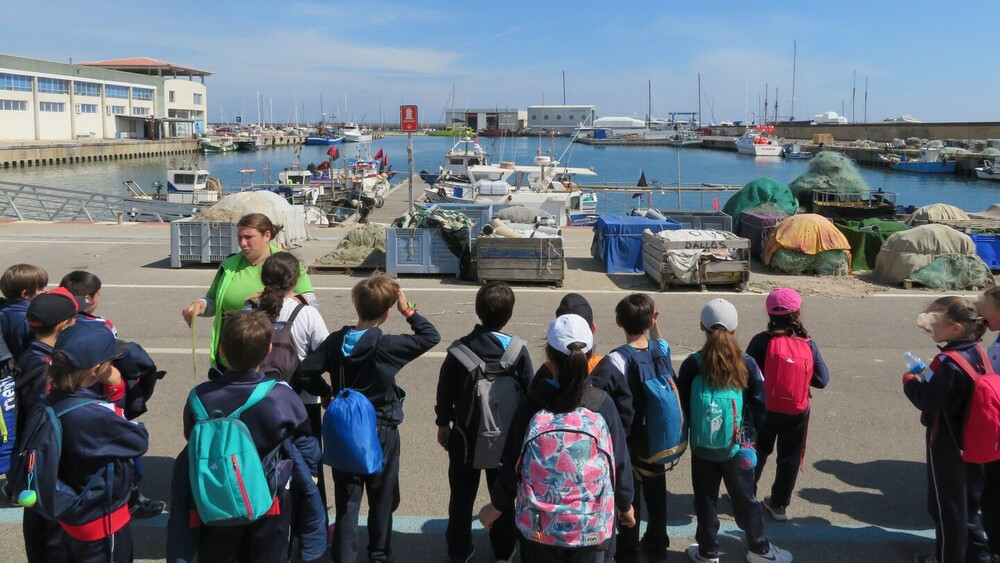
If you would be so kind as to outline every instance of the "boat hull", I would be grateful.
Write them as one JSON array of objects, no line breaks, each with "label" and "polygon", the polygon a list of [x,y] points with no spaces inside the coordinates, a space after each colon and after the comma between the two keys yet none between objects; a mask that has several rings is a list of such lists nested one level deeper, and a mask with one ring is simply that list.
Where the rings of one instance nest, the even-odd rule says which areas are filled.
[{"label": "boat hull", "polygon": [[343,140],[339,137],[335,138],[323,137],[306,137],[304,143],[306,145],[332,145],[337,143]]},{"label": "boat hull", "polygon": [[976,172],[977,178],[987,180],[1000,182],[1000,171],[996,171],[986,170],[980,168],[976,168]]},{"label": "boat hull", "polygon": [[954,174],[956,170],[957,165],[956,161],[942,162],[899,161],[890,164],[890,168],[898,171],[920,173],[949,173]]},{"label": "boat hull", "polygon": [[754,144],[750,145],[737,143],[737,150],[739,154],[761,157],[780,157],[782,153],[782,148],[780,145],[760,144]]}]

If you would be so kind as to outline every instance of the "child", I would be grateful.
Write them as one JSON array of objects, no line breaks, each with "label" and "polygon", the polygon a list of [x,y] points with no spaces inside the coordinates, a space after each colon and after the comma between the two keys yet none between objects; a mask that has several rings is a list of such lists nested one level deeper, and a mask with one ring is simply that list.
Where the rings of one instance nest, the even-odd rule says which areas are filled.
[{"label": "child", "polygon": [[14,360],[18,360],[33,338],[32,332],[25,319],[26,311],[31,300],[37,295],[43,292],[48,283],[48,274],[43,268],[29,264],[16,264],[8,268],[0,277],[0,287],[4,300],[0,310],[0,324],[3,339]]},{"label": "child", "polygon": [[[240,526],[199,526],[193,512],[194,504],[190,496],[190,483],[183,478],[189,472],[186,448],[178,458],[174,474],[173,502],[168,540],[168,561],[188,561],[196,545],[199,561],[286,561],[289,557],[289,532],[292,519],[301,508],[291,503],[292,491],[287,486],[292,470],[285,455],[274,453],[289,441],[307,464],[314,469],[318,465],[319,447],[311,432],[304,406],[294,391],[285,382],[278,382],[260,402],[245,410],[239,417],[251,435],[270,482],[277,482],[276,507],[256,521]],[[226,360],[229,369],[212,380],[199,384],[195,391],[207,412],[231,413],[245,404],[258,385],[269,379],[257,369],[268,352],[273,328],[265,312],[248,310],[227,313],[220,333],[220,352]],[[184,410],[184,435],[187,440],[196,421],[188,402]],[[322,521],[313,533],[325,534]],[[197,542],[191,539],[192,527],[196,528]],[[188,525],[190,513],[193,523]]]},{"label": "child", "polygon": [[[491,490],[491,502],[481,509],[479,517],[485,527],[490,528],[505,513],[514,513],[521,536],[522,554],[523,563],[570,561],[582,563],[604,561],[613,530],[615,507],[622,526],[635,526],[635,521],[631,501],[633,494],[632,470],[619,417],[612,400],[607,394],[588,385],[587,352],[593,347],[593,335],[586,321],[577,315],[563,315],[553,321],[547,330],[546,362],[552,377],[532,390],[517,409],[498,469],[498,478]],[[576,502],[590,501],[584,510],[591,511],[591,503],[599,505],[591,520],[584,521],[576,511],[565,509],[559,490],[551,489],[541,503],[533,493],[549,482],[541,472],[522,470],[522,444],[526,452],[533,441],[546,450],[532,430],[560,417],[568,424],[574,412],[579,414],[578,422],[589,419],[600,431],[590,436],[599,449],[595,453],[592,447],[581,451],[572,447],[569,441],[549,445],[554,452],[577,453],[570,464],[553,464],[566,469],[555,480],[572,479],[571,494]],[[592,464],[606,460],[601,454],[601,439],[610,435],[613,470],[608,481],[601,480],[605,467]],[[567,539],[577,536],[573,548],[554,545],[557,535]],[[576,519],[571,524],[560,518]],[[543,482],[534,482],[536,474]]]},{"label": "child", "polygon": [[[376,411],[377,433],[383,450],[384,466],[381,473],[363,475],[333,470],[336,522],[333,537],[333,561],[354,563],[357,559],[358,543],[358,514],[363,493],[367,490],[369,507],[368,526],[370,560],[379,562],[391,560],[390,546],[392,514],[399,505],[399,458],[400,442],[398,426],[403,420],[402,403],[405,393],[396,383],[396,375],[404,366],[436,345],[441,337],[429,320],[420,315],[396,282],[382,274],[377,273],[355,285],[352,291],[352,301],[359,317],[357,325],[346,326],[330,335],[319,349],[307,356],[300,365],[298,376],[304,390],[322,397],[327,397],[347,387],[360,391],[370,400]],[[379,327],[387,320],[393,305],[411,326],[413,335],[384,335]],[[322,375],[330,372],[332,387],[323,381]]]},{"label": "child", "polygon": [[[623,298],[616,306],[616,323],[624,331],[626,343],[612,351],[601,361],[592,376],[592,384],[596,387],[608,390],[601,382],[621,382],[620,386],[628,390],[628,412],[619,411],[629,439],[629,450],[632,465],[637,476],[632,506],[637,517],[642,513],[643,498],[645,499],[648,524],[645,534],[640,541],[638,526],[622,530],[616,544],[615,561],[625,563],[637,561],[639,546],[654,561],[666,561],[669,542],[667,530],[667,496],[665,467],[642,462],[636,452],[636,441],[647,434],[645,415],[637,398],[642,396],[642,381],[627,366],[633,356],[643,354],[651,361],[651,346],[657,346],[659,355],[665,356],[669,363],[670,351],[668,343],[662,338],[656,321],[659,314],[652,298],[645,294],[636,293]],[[674,376],[671,368],[669,376]]]},{"label": "child", "polygon": [[[970,402],[973,381],[952,358],[940,353],[922,374],[903,373],[903,390],[913,405],[921,411],[921,422],[926,428],[926,451],[928,467],[928,506],[935,525],[936,548],[932,555],[917,555],[917,563],[988,562],[990,557],[978,511],[985,478],[984,465],[964,462],[961,455],[964,419]],[[957,296],[938,298],[918,316],[917,324],[931,335],[934,342],[943,344],[941,352],[955,351],[963,355],[973,368],[982,369],[986,356],[977,343],[985,333],[986,321],[968,300]]]},{"label": "child", "polygon": [[[763,500],[763,504],[775,521],[787,521],[786,512],[805,451],[807,431],[810,415],[808,386],[819,389],[825,388],[829,380],[828,369],[814,341],[810,339],[800,319],[802,299],[795,290],[788,288],[776,288],[770,292],[765,303],[769,319],[767,330],[754,336],[747,347],[746,354],[753,358],[764,373],[766,383],[784,381],[799,394],[805,410],[795,407],[789,409],[769,394],[767,398],[767,415],[763,426],[757,429],[757,463],[755,471],[755,483],[759,481],[768,458],[777,442],[778,449],[775,478],[771,490],[771,495]],[[781,342],[790,342],[789,346],[798,346],[797,357],[780,354],[780,345],[771,350],[770,344]],[[779,366],[788,366],[788,360],[793,360],[794,372],[778,372]],[[776,366],[765,361],[773,351]],[[777,337],[790,337],[791,341],[779,341]],[[786,391],[781,396],[790,396]]]},{"label": "child", "polygon": [[[994,560],[1000,559],[1000,461],[985,464],[985,471],[986,475],[981,505],[983,524]],[[977,301],[976,306],[979,313],[985,318],[988,328],[993,331],[1000,331],[1000,286],[994,286],[984,292]],[[994,373],[1000,373],[1000,335],[989,347],[987,353]]]},{"label": "child", "polygon": [[[716,444],[703,440],[702,429],[708,421],[712,430],[707,438],[714,438],[729,420],[735,437],[751,432],[746,426],[760,427],[765,415],[765,401],[763,379],[755,361],[741,352],[734,336],[738,322],[737,311],[731,303],[723,299],[713,299],[703,307],[700,317],[701,328],[706,334],[706,342],[701,350],[685,359],[680,368],[678,379],[678,390],[690,424],[691,469],[695,511],[697,519],[696,542],[685,551],[692,562],[719,562],[718,521],[717,507],[720,483],[724,481],[732,502],[736,524],[745,532],[748,549],[745,559],[750,563],[778,562],[790,563],[793,559],[790,553],[770,543],[765,533],[760,505],[754,495],[754,464],[739,449],[728,446],[739,446],[738,441],[725,438],[726,448],[721,451],[710,447]],[[728,408],[718,409],[715,395],[722,395],[733,403],[731,419],[727,418]]]},{"label": "child", "polygon": [[[472,512],[479,487],[481,471],[473,466],[474,449],[482,412],[476,405],[475,384],[467,370],[453,355],[449,353],[440,369],[435,410],[439,444],[448,451],[449,465],[448,476],[450,491],[448,527],[446,533],[449,556],[454,563],[470,561],[474,553],[471,537]],[[463,344],[484,363],[499,362],[512,341],[511,335],[500,332],[512,316],[515,299],[513,291],[507,283],[494,281],[486,284],[478,291],[475,304],[476,313],[480,321],[471,332],[456,342]],[[489,531],[494,556],[499,562],[511,559],[515,547],[516,535],[512,513],[508,513]],[[527,389],[533,372],[532,364],[527,348],[522,345],[518,355],[504,377],[514,377],[520,390]],[[487,491],[496,480],[496,468],[487,468]],[[501,405],[501,409],[516,410],[516,404]]]},{"label": "child", "polygon": [[[47,379],[46,374],[54,346],[60,333],[74,324],[81,306],[75,297],[62,287],[36,296],[30,303],[26,312],[26,320],[36,336],[18,360],[19,374],[15,381],[16,430],[24,429],[28,414],[47,392]],[[55,522],[50,521],[34,510],[24,510],[22,528],[24,538],[44,538],[44,541],[25,541],[25,553],[29,563],[45,563],[56,560],[60,551],[60,526]]]},{"label": "child", "polygon": [[[93,323],[77,323],[63,330],[56,340],[48,373],[51,389],[47,401],[58,410],[61,403],[91,400],[95,402],[68,412],[60,418],[63,434],[59,478],[75,491],[89,487],[93,494],[84,495],[79,504],[59,522],[63,532],[60,542],[63,560],[121,562],[132,561],[132,540],[129,528],[130,517],[128,503],[133,476],[133,458],[143,455],[148,449],[148,433],[141,424],[129,421],[115,413],[113,405],[103,402],[105,398],[90,388],[97,384],[112,388],[121,384],[121,375],[110,365],[115,352],[114,337],[107,329]],[[110,464],[113,475],[108,475],[106,467]]]},{"label": "child", "polygon": [[105,324],[117,338],[117,330],[109,320],[96,316],[94,312],[100,303],[102,282],[96,274],[83,270],[75,270],[65,275],[61,280],[59,286],[67,289],[74,295],[86,297],[90,304],[80,314],[80,320],[86,322],[96,322]]}]

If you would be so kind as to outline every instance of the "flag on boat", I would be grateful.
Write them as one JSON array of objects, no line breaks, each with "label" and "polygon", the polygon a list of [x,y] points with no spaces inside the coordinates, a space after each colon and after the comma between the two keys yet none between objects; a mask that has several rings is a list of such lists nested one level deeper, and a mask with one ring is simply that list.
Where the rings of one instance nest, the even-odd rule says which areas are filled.
[{"label": "flag on boat", "polygon": [[637,183],[637,187],[646,187],[648,186],[646,178],[645,179],[644,171],[641,171],[640,176],[640,177]]},{"label": "flag on boat", "polygon": [[383,172],[387,169],[388,165],[387,155],[383,155],[379,168],[379,172]]},{"label": "flag on boat", "polygon": [[332,159],[334,159],[334,160],[338,158],[338,151],[336,147],[334,146],[330,146],[326,154]]},{"label": "flag on boat", "polygon": [[376,161],[380,160],[383,158],[384,154],[382,149],[379,149],[374,158]]}]

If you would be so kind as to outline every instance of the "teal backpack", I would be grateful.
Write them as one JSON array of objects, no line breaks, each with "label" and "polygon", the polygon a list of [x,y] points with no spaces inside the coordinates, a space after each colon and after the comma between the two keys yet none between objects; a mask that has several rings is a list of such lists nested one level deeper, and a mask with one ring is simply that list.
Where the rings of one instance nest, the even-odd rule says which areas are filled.
[{"label": "teal backpack", "polygon": [[242,413],[264,399],[278,381],[268,380],[257,385],[245,403],[227,416],[217,410],[209,415],[193,388],[189,395],[189,404],[196,419],[188,440],[189,472],[192,495],[199,517],[204,524],[219,526],[239,526],[255,521],[271,509],[274,499],[274,489],[268,482],[262,461],[247,427],[239,418]]},{"label": "teal backpack", "polygon": [[[743,389],[722,389],[710,386],[700,374],[692,379],[690,409],[690,445],[693,455],[705,460],[721,462],[730,460],[740,451],[743,420]],[[700,371],[701,361],[700,353],[695,353],[695,359]]]}]

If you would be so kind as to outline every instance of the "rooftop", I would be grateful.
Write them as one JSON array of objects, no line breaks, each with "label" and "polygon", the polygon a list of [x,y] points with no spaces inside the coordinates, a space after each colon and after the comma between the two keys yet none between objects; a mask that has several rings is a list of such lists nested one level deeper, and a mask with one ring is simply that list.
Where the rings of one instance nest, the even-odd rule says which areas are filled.
[{"label": "rooftop", "polygon": [[147,57],[136,57],[130,58],[78,63],[82,66],[88,66],[154,76],[196,76],[201,77],[212,76],[211,72],[196,69]]}]

